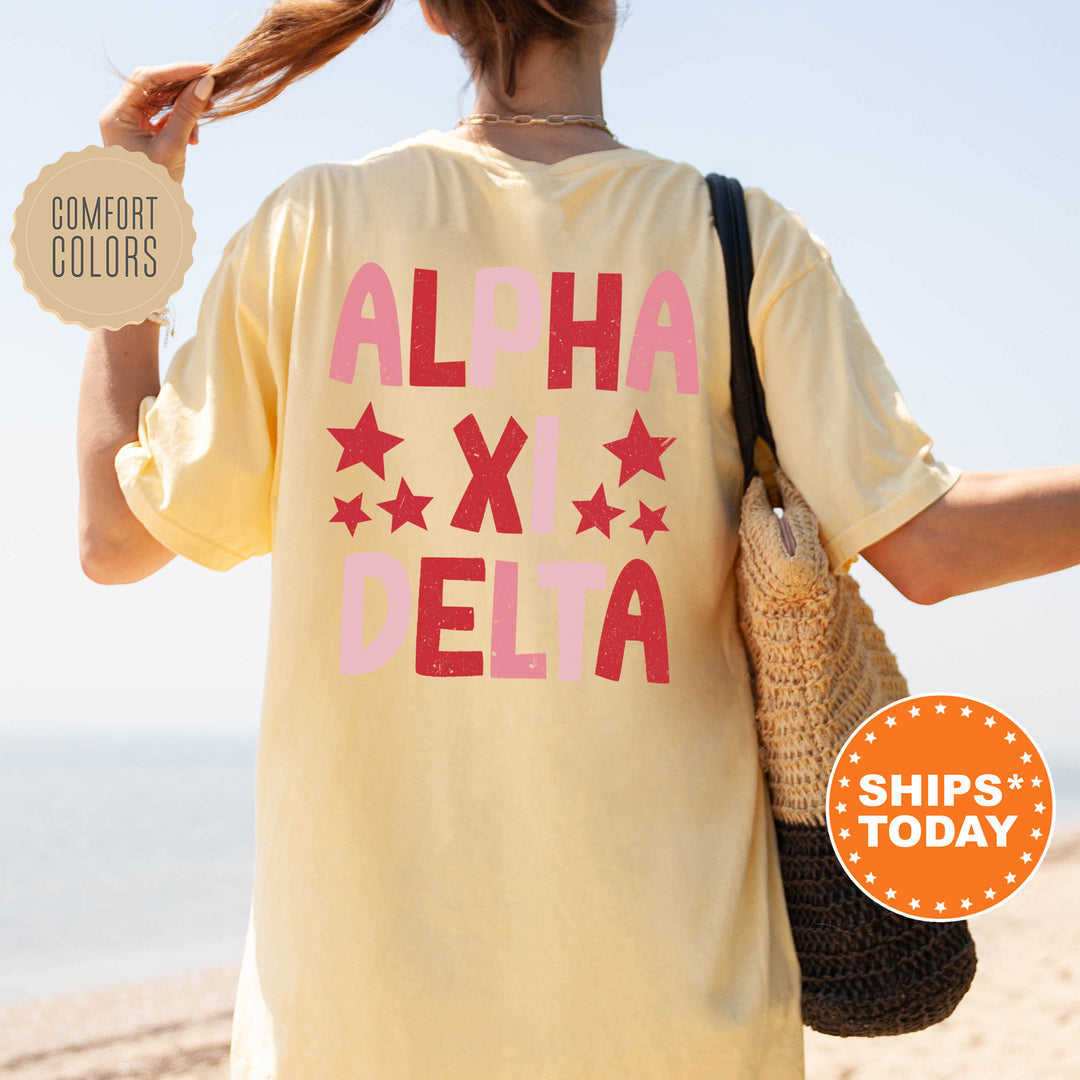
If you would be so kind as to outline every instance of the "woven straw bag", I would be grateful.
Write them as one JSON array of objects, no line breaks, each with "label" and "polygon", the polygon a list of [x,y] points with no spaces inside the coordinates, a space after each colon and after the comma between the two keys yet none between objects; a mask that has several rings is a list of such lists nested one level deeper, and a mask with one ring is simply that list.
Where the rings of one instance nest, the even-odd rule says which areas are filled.
[{"label": "woven straw bag", "polygon": [[[747,310],[752,264],[743,193],[738,181],[711,173],[707,179],[727,269],[732,355],[732,397],[747,482],[741,510],[739,550],[736,567],[740,627],[751,666],[762,764],[769,784],[788,913],[802,974],[803,1023],[826,1034],[868,1036],[906,1033],[929,1027],[950,1015],[972,983],[976,965],[975,949],[966,922],[928,922],[897,915],[877,903],[854,886],[831,848],[825,817],[827,786],[833,764],[850,732],[875,711],[909,694],[907,684],[852,576],[831,572],[814,513],[778,464],[749,332]],[[774,501],[784,509],[782,519],[774,513]]]}]

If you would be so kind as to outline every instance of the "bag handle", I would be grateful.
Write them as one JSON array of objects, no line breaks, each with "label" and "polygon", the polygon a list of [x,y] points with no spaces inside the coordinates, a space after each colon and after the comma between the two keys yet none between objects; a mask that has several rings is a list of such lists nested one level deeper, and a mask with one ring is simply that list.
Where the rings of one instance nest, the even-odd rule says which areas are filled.
[{"label": "bag handle", "polygon": [[726,271],[731,353],[730,390],[744,472],[744,489],[755,475],[763,475],[775,506],[779,503],[772,475],[776,467],[775,442],[766,411],[765,398],[749,328],[748,304],[753,274],[752,254],[743,188],[737,179],[711,173],[706,176],[711,198],[714,220],[723,251]]}]

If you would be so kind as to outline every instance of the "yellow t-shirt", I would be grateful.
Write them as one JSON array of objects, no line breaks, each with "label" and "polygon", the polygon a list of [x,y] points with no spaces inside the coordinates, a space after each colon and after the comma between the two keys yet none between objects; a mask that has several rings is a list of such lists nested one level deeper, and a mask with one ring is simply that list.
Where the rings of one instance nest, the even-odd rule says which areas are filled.
[{"label": "yellow t-shirt", "polygon": [[[703,177],[695,168],[631,148],[590,153],[545,166],[431,130],[355,161],[306,167],[276,190],[231,241],[203,302],[196,335],[176,352],[159,395],[141,402],[138,440],[117,453],[118,478],[133,512],[169,548],[215,570],[272,551],[272,615],[256,777],[256,874],[233,1033],[232,1080],[717,1080],[795,1080],[803,1075],[799,983],[756,746],[747,666],[736,627],[733,570],[742,475],[728,391],[729,345],[723,262]],[[938,498],[960,474],[936,461],[821,247],[796,215],[753,188],[746,192],[756,268],[750,316],[780,460],[818,514],[830,557],[837,568]]]}]

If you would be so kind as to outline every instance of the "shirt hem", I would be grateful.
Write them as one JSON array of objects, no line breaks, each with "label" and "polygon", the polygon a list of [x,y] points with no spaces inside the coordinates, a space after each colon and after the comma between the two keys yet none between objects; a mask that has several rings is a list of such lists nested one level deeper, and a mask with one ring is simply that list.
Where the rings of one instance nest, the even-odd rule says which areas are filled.
[{"label": "shirt hem", "polygon": [[882,539],[906,523],[948,491],[961,476],[961,470],[937,461],[927,466],[917,482],[882,507],[853,524],[824,545],[831,566],[836,573],[846,572],[860,551]]},{"label": "shirt hem", "polygon": [[172,551],[208,569],[225,572],[249,557],[233,551],[185,528],[170,520],[146,495],[139,485],[137,476],[124,466],[125,451],[123,446],[114,459],[119,485],[131,511],[157,540]]}]

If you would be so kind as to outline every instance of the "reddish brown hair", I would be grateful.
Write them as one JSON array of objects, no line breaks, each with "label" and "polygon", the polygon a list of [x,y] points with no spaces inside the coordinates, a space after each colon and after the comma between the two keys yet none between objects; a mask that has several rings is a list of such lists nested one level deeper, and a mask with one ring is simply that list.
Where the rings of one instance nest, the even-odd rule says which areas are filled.
[{"label": "reddish brown hair", "polygon": [[[279,0],[268,8],[259,24],[209,71],[216,79],[211,100],[202,114],[203,119],[218,119],[247,112],[269,102],[293,82],[323,66],[387,16],[394,0]],[[519,56],[530,43],[541,38],[573,48],[582,29],[603,25],[610,15],[606,5],[598,0],[427,0],[430,9],[450,31],[465,59],[471,59],[473,79],[498,71],[507,97],[516,92],[516,67]],[[168,108],[186,84],[176,81],[150,91],[149,102],[156,109]]]}]

